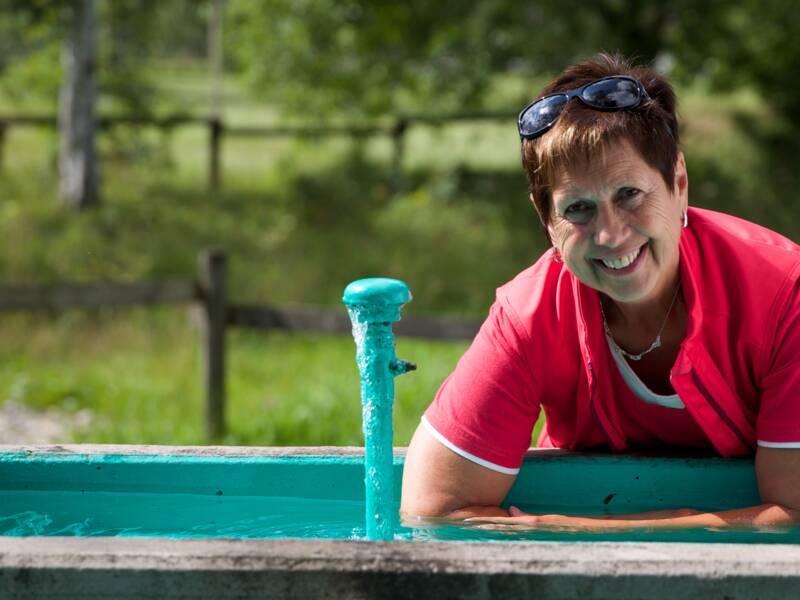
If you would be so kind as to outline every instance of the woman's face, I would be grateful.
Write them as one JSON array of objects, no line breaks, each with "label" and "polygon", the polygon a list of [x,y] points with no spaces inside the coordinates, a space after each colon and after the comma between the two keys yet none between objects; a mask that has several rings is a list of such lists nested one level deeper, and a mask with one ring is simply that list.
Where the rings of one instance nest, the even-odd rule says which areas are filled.
[{"label": "woman's face", "polygon": [[683,154],[678,155],[675,172],[675,187],[669,189],[658,171],[649,166],[628,141],[612,143],[606,150],[604,159],[560,174],[552,190],[553,205],[548,230],[555,246],[560,252],[566,266],[579,280],[605,294],[616,302],[637,304],[657,301],[671,290],[678,272],[679,252],[678,245],[682,227],[682,212],[687,206],[687,178]]}]

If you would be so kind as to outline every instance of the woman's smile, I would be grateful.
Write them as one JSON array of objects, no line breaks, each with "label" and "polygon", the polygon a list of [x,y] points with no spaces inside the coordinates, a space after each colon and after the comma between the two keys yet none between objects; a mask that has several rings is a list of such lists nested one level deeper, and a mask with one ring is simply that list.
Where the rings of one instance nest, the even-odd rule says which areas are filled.
[{"label": "woman's smile", "polygon": [[597,266],[608,275],[616,277],[631,274],[642,266],[646,258],[648,245],[644,244],[631,252],[613,257],[598,258],[592,259],[596,266]]}]

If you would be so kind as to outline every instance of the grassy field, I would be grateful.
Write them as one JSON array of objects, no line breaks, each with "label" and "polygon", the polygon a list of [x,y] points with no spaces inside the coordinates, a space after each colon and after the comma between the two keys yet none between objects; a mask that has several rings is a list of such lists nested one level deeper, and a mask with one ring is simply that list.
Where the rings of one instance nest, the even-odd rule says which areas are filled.
[{"label": "grassy field", "polygon": [[[75,313],[44,322],[27,318],[8,319],[3,330],[3,343],[0,349],[0,385],[4,398],[42,409],[55,406],[70,414],[88,408],[95,417],[89,429],[76,432],[74,441],[107,443],[203,444],[203,396],[200,389],[198,333],[187,310],[180,309],[111,311],[94,315]],[[264,334],[233,330],[229,340],[228,420],[230,432],[221,442],[228,444],[288,445],[357,445],[361,443],[359,387],[353,340],[343,336]],[[407,443],[433,393],[467,345],[398,339],[398,355],[419,362],[419,370],[396,380],[395,430],[398,444]]]},{"label": "grassy field", "polygon": [[[121,130],[101,136],[104,204],[82,214],[67,213],[56,203],[54,165],[57,138],[51,131],[18,129],[8,134],[0,183],[0,282],[131,280],[194,276],[197,253],[207,246],[223,246],[230,256],[231,298],[239,302],[277,303],[294,302],[340,306],[341,291],[350,280],[382,274],[407,280],[416,296],[407,311],[484,316],[497,287],[533,261],[544,247],[536,216],[527,202],[525,182],[518,164],[518,141],[513,123],[411,128],[400,188],[389,165],[390,146],[387,140],[225,140],[223,192],[214,195],[205,189],[207,154],[203,129],[179,129],[166,137],[154,131]],[[198,334],[186,309],[76,312],[57,315],[0,315],[0,403],[7,399],[42,409],[55,406],[67,413],[87,409],[95,416],[89,429],[75,433],[75,441],[130,443],[203,443]],[[344,337],[270,334],[234,331],[229,342],[229,444],[358,444],[360,440],[358,382],[352,341]],[[681,90],[682,110],[692,203],[731,212],[800,238],[799,176],[790,163],[796,151],[781,133],[780,121],[760,111],[757,97],[746,92],[714,97],[700,90]],[[405,444],[440,383],[467,345],[400,340],[397,354],[418,363],[421,370],[397,379],[396,442]],[[203,113],[203,77],[189,69],[163,71],[163,93],[171,106],[189,106]],[[236,123],[273,123],[278,115],[230,83],[225,118]],[[2,111],[21,109],[0,97]]]}]

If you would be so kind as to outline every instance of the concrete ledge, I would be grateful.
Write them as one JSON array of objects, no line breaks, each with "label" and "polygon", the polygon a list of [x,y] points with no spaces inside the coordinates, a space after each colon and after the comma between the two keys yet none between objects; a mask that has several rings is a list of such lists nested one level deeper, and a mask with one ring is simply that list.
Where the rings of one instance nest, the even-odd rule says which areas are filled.
[{"label": "concrete ledge", "polygon": [[[351,446],[324,446],[302,447],[298,446],[262,447],[222,446],[186,446],[150,445],[92,444],[39,445],[0,445],[0,453],[59,454],[100,455],[124,455],[128,456],[147,455],[151,456],[164,455],[176,456],[227,457],[318,456],[364,456],[364,448]],[[404,456],[407,448],[395,448],[394,454]]]},{"label": "concrete ledge", "polygon": [[[103,444],[0,445],[0,453],[73,454],[87,455],[91,454],[146,455],[203,456],[230,456],[234,457],[249,456],[364,456],[364,446],[267,446],[263,447],[251,446],[183,446],[161,445]],[[575,457],[623,457],[627,459],[678,458],[718,458],[718,456],[704,452],[632,452],[623,454],[584,452],[546,448],[530,448],[525,455],[527,459],[574,456]],[[405,456],[407,447],[394,447],[394,456]]]},{"label": "concrete ledge", "polygon": [[639,598],[660,599],[684,597],[786,599],[800,590],[800,545],[673,544],[663,543],[426,543],[319,540],[168,540],[151,538],[5,538],[0,553],[0,595],[4,598],[292,598],[446,598],[473,599],[532,597],[541,598]]}]

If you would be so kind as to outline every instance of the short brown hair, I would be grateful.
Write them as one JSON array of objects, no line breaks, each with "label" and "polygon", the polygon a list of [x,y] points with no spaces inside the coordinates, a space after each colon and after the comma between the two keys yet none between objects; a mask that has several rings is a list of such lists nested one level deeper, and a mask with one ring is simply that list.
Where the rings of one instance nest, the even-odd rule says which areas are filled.
[{"label": "short brown hair", "polygon": [[561,170],[585,164],[602,153],[611,141],[627,140],[636,148],[645,162],[660,173],[668,188],[673,190],[675,164],[678,153],[678,126],[676,114],[676,98],[670,83],[653,69],[634,65],[623,56],[601,53],[595,57],[570,66],[542,90],[538,97],[576,88],[600,78],[616,75],[625,75],[636,78],[643,84],[650,98],[634,109],[611,112],[598,111],[588,107],[576,100],[570,101],[551,130],[538,138],[522,141],[521,148],[522,162],[529,184],[529,190],[549,241],[546,227],[550,220],[552,205],[552,189],[557,175]]}]

